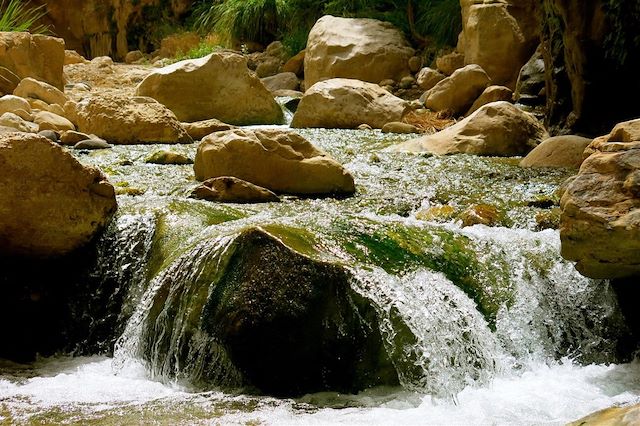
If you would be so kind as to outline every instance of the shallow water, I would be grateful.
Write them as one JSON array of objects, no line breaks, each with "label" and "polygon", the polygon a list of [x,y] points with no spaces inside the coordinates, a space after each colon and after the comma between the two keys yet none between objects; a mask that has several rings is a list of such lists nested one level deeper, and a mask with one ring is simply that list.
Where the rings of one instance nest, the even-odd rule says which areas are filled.
[{"label": "shallow water", "polygon": [[[124,308],[131,316],[114,357],[44,358],[29,366],[0,363],[0,423],[65,424],[563,424],[601,408],[640,400],[640,363],[617,364],[620,342],[627,332],[609,283],[585,279],[559,256],[559,234],[555,230],[536,231],[536,215],[547,212],[557,200],[555,192],[571,170],[539,171],[518,168],[518,159],[482,158],[467,156],[438,157],[389,153],[382,149],[412,136],[341,130],[305,130],[299,132],[343,163],[355,176],[358,194],[348,199],[301,199],[285,196],[282,203],[254,205],[221,205],[186,198],[194,185],[192,166],[158,166],[143,162],[152,151],[168,146],[117,146],[110,150],[74,153],[83,163],[101,166],[118,190],[119,213],[110,230],[105,256],[117,256],[106,264],[125,270],[133,265],[141,271],[135,275]],[[357,395],[313,394],[295,400],[193,390],[189,383],[177,383],[169,376],[156,375],[136,354],[147,300],[155,295],[154,279],[169,271],[181,273],[180,262],[197,266],[197,255],[215,256],[234,235],[250,226],[262,227],[302,254],[342,265],[354,274],[352,288],[375,302],[387,350],[391,353],[403,387],[370,389]],[[462,228],[456,214],[477,203],[493,205],[500,212],[497,227],[477,226]],[[420,209],[449,204],[456,212],[452,217],[418,220]],[[151,253],[153,230],[161,236],[162,246],[146,262],[127,260],[127,251]],[[197,144],[169,147],[194,158]]]}]

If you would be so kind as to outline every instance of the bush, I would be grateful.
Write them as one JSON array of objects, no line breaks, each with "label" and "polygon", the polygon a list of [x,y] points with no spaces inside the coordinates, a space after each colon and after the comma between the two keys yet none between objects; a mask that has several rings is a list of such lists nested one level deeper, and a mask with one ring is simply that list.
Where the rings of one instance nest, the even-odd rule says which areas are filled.
[{"label": "bush", "polygon": [[36,24],[36,22],[46,15],[45,4],[32,9],[19,0],[11,0],[6,4],[5,0],[0,0],[0,31],[7,32],[15,32],[28,31],[34,33],[48,33],[48,27],[44,25]]}]

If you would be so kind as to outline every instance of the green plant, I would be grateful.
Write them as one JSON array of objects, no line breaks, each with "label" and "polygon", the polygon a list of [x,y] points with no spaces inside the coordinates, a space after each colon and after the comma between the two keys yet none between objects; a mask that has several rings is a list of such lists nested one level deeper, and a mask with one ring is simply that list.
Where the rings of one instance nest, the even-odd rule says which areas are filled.
[{"label": "green plant", "polygon": [[46,25],[36,24],[40,19],[46,15],[46,5],[42,5],[34,8],[28,6],[20,0],[10,0],[6,4],[5,0],[0,0],[0,31],[9,32],[16,32],[27,31],[40,34],[47,33],[49,29]]},{"label": "green plant", "polygon": [[212,44],[206,41],[203,41],[195,47],[186,52],[179,52],[177,56],[174,59],[178,61],[186,59],[195,59],[203,57],[221,49],[223,47],[216,44]]}]

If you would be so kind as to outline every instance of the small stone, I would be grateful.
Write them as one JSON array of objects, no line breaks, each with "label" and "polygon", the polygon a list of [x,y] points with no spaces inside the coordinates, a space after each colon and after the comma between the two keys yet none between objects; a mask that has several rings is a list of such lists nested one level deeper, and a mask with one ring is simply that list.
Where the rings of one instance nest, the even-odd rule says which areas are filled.
[{"label": "small stone", "polygon": [[400,122],[391,122],[386,124],[382,128],[382,133],[394,133],[403,134],[416,133],[420,133],[420,129],[417,127],[411,124]]},{"label": "small stone", "polygon": [[480,204],[469,207],[459,217],[462,221],[462,226],[465,227],[477,225],[495,226],[499,224],[500,215],[496,207],[485,204]]},{"label": "small stone", "polygon": [[126,54],[125,59],[125,63],[130,64],[131,64],[140,60],[144,58],[144,54],[139,50],[134,50],[136,51],[131,51]]},{"label": "small stone", "polygon": [[368,124],[362,124],[358,126],[357,125],[357,130],[372,130],[372,127]]},{"label": "small stone", "polygon": [[389,86],[393,88],[394,87],[396,83],[394,80],[390,79],[387,79],[383,80],[378,84],[382,87]]},{"label": "small stone", "polygon": [[438,220],[447,220],[451,219],[454,215],[455,211],[454,207],[447,205],[442,205],[440,206],[435,206],[420,210],[416,214],[416,219],[425,221]]},{"label": "small stone", "polygon": [[269,190],[238,178],[226,176],[205,180],[203,184],[194,189],[190,196],[193,198],[211,201],[241,203],[279,202],[280,200],[276,194]]},{"label": "small stone", "polygon": [[45,137],[53,142],[59,142],[58,134],[55,131],[51,130],[44,130],[39,132],[38,133],[38,134]]},{"label": "small stone", "polygon": [[167,165],[180,165],[193,164],[193,160],[185,155],[180,153],[175,152],[166,150],[159,150],[154,152],[148,157],[145,160],[146,163],[154,164]]},{"label": "small stone", "polygon": [[410,76],[407,76],[402,78],[399,84],[400,88],[407,89],[411,88],[415,83],[416,81],[414,77]]},{"label": "small stone", "polygon": [[82,141],[93,139],[90,135],[83,133],[71,130],[63,132],[60,138],[60,143],[64,145],[68,145],[72,146]]},{"label": "small stone", "polygon": [[89,150],[106,149],[113,148],[110,144],[103,140],[97,139],[89,139],[87,140],[81,141],[74,145],[73,149],[80,150]]}]

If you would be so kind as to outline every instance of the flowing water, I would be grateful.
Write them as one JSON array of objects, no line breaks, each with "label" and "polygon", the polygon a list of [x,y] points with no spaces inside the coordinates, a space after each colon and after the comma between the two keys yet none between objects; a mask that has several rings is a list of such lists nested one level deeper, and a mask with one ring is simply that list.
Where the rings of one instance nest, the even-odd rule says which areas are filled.
[{"label": "flowing water", "polygon": [[[555,229],[539,230],[540,217],[554,217],[557,187],[571,174],[568,170],[542,171],[519,169],[518,160],[464,156],[441,157],[387,153],[384,148],[410,137],[344,130],[306,130],[299,132],[343,163],[355,176],[358,192],[352,199],[301,199],[286,196],[281,203],[255,205],[217,204],[186,198],[196,184],[191,166],[146,164],[145,157],[161,146],[133,146],[76,154],[81,162],[102,167],[118,190],[119,214],[98,244],[99,261],[90,274],[98,289],[117,288],[101,305],[108,322],[97,318],[88,326],[94,337],[76,343],[75,354],[105,353],[109,356],[55,356],[24,365],[0,361],[0,424],[562,424],[604,407],[640,401],[640,363],[630,361],[629,333],[609,282],[586,279],[559,256],[560,237]],[[236,368],[206,335],[192,332],[200,320],[212,284],[222,272],[240,233],[257,227],[308,258],[334,264],[348,272],[350,289],[373,303],[384,346],[398,375],[400,386],[371,388],[354,395],[325,392],[281,400],[244,391]],[[461,226],[461,212],[475,204],[493,205],[495,226]],[[183,145],[170,148],[194,157],[196,145]],[[203,388],[197,380],[206,376],[214,385]],[[112,340],[104,338],[106,324],[115,331]],[[105,348],[117,338],[113,355]],[[423,213],[442,211],[448,205],[445,215]]]}]

